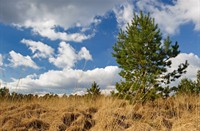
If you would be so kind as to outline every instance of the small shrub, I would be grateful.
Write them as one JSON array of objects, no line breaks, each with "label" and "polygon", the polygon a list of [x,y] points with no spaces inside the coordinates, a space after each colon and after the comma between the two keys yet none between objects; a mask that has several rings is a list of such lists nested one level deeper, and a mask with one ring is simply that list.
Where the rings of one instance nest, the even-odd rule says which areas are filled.
[{"label": "small shrub", "polygon": [[200,92],[200,69],[197,73],[197,80],[195,81],[193,81],[187,78],[182,79],[178,86],[176,90],[177,92],[177,94],[188,94],[186,95],[199,94]]},{"label": "small shrub", "polygon": [[9,89],[5,87],[4,88],[0,88],[0,98],[3,99],[8,98],[10,96]]}]

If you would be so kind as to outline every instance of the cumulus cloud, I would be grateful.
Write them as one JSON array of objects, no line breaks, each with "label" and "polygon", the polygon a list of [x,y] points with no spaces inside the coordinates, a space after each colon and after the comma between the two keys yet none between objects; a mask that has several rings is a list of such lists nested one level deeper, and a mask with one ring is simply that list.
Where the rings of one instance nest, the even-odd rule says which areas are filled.
[{"label": "cumulus cloud", "polygon": [[47,37],[53,40],[58,39],[69,41],[75,41],[80,42],[93,36],[93,34],[87,35],[81,33],[77,33],[69,34],[65,32],[58,32],[53,29],[57,26],[63,27],[66,30],[72,27],[77,27],[75,26],[84,27],[88,27],[92,23],[96,24],[97,22],[95,16],[103,16],[106,12],[110,10],[117,4],[118,4],[124,0],[108,0],[104,1],[94,0],[79,1],[67,0],[61,0],[57,1],[53,0],[44,1],[36,0],[15,0],[15,3],[11,0],[0,0],[0,7],[1,11],[0,16],[0,21],[7,24],[11,24],[19,26],[19,27],[32,28],[34,32],[39,34],[42,36]]},{"label": "cumulus cloud", "polygon": [[59,92],[65,93],[80,92],[80,90],[83,94],[83,89],[86,88],[90,87],[93,82],[95,81],[100,85],[101,89],[109,89],[114,86],[117,81],[119,81],[120,78],[118,74],[120,70],[117,66],[108,66],[104,68],[95,68],[97,69],[83,71],[83,70],[68,69],[58,70],[49,70],[49,71],[39,75],[33,74],[21,79],[20,80],[20,84],[19,82],[18,87],[16,87],[18,80],[14,79],[13,78],[13,82],[8,83],[8,87],[9,86],[11,90],[19,91],[20,90],[26,92],[32,93],[37,92],[52,92],[61,93]]},{"label": "cumulus cloud", "polygon": [[[65,93],[69,94],[73,93],[78,94],[84,94],[86,90],[86,88],[90,87],[93,82],[95,81],[100,85],[102,93],[107,94],[112,90],[115,90],[115,83],[120,81],[121,77],[117,74],[120,72],[120,68],[116,66],[108,66],[104,68],[96,68],[92,70],[87,70],[85,71],[77,69],[66,68],[62,70],[50,70],[42,74],[38,75],[34,74],[26,76],[26,77],[19,80],[15,79],[11,82],[7,84],[9,88],[13,91],[19,91],[25,93],[40,93],[44,92]],[[196,76],[197,70],[200,70],[200,58],[192,53],[188,54],[184,53],[180,53],[177,57],[172,59],[172,70],[177,68],[179,64],[185,62],[187,59],[190,64],[188,68],[187,69],[187,73],[182,76],[182,78],[188,78],[194,80],[196,79]],[[173,84],[177,85],[180,80],[180,79]],[[16,86],[19,81],[18,87],[16,87]]]},{"label": "cumulus cloud", "polygon": [[66,41],[70,41],[81,42],[88,39],[92,38],[94,35],[94,31],[92,34],[86,35],[85,36],[84,32],[78,33],[74,33],[70,34],[65,32],[56,32],[55,29],[56,28],[55,25],[57,23],[50,21],[46,21],[43,23],[30,21],[26,21],[24,25],[15,24],[15,26],[20,27],[25,27],[27,28],[31,27],[33,32],[42,36],[43,37],[49,38],[51,40],[56,40],[58,39]]},{"label": "cumulus cloud", "polygon": [[82,47],[78,54],[79,60],[83,59],[88,60],[92,60],[92,57],[89,51],[84,47]]},{"label": "cumulus cloud", "polygon": [[74,95],[84,95],[88,92],[82,90],[81,91],[77,91],[71,94]]},{"label": "cumulus cloud", "polygon": [[54,64],[56,66],[60,68],[70,68],[74,67],[75,63],[79,60],[85,59],[86,60],[92,60],[92,57],[88,50],[84,47],[82,47],[80,51],[77,53],[75,49],[69,44],[66,43],[66,42],[62,42],[59,44],[58,53],[56,57],[53,57],[49,58],[49,62]]},{"label": "cumulus cloud", "polygon": [[[184,24],[191,22],[195,25],[194,29],[198,31],[200,30],[200,7],[199,9],[200,1],[198,0],[190,0],[190,2],[187,0],[173,0],[171,4],[164,4],[163,2],[152,0],[135,1],[121,0],[111,0],[103,1],[99,2],[98,0],[74,1],[67,1],[61,0],[57,1],[53,0],[44,1],[34,0],[15,0],[15,3],[11,0],[0,0],[0,7],[1,11],[0,16],[0,22],[15,25],[19,27],[31,28],[33,32],[48,38],[52,40],[61,39],[59,40],[81,42],[94,36],[95,31],[90,34],[86,34],[85,31],[89,29],[88,27],[93,23],[94,25],[98,24],[102,20],[96,19],[96,16],[104,16],[107,11],[113,10],[116,15],[117,21],[121,28],[125,29],[126,23],[130,22],[133,16],[133,11],[144,10],[142,11],[150,12],[152,17],[154,17],[162,30],[164,32],[168,34],[174,34],[179,32],[179,27]],[[81,27],[83,30],[73,33],[68,33],[67,30],[74,27]],[[65,31],[56,30],[56,27],[62,27]]]},{"label": "cumulus cloud", "polygon": [[3,66],[3,57],[1,53],[0,56],[0,66]]},{"label": "cumulus cloud", "polygon": [[10,66],[15,68],[21,66],[30,67],[34,69],[39,69],[39,68],[36,63],[32,60],[30,56],[24,56],[19,53],[16,53],[16,52],[12,50],[12,51],[9,52],[10,58],[8,59],[10,62]]},{"label": "cumulus cloud", "polygon": [[51,57],[54,53],[54,49],[46,44],[43,43],[38,41],[38,42],[30,40],[24,39],[22,39],[21,42],[22,43],[29,47],[29,48],[32,52],[33,54],[33,58],[46,58]]},{"label": "cumulus cloud", "polygon": [[122,3],[122,5],[113,9],[116,16],[118,24],[120,28],[125,29],[127,23],[129,23],[133,17],[133,11],[138,14],[138,10],[141,10],[146,12],[150,12],[150,14],[154,19],[155,17],[155,22],[158,23],[158,24],[162,31],[166,34],[175,34],[179,32],[179,30],[180,26],[189,23],[187,22],[192,22],[194,25],[194,30],[200,31],[200,7],[199,9],[200,1],[198,0],[190,0],[188,3],[188,0],[173,0],[171,4],[164,4],[163,2],[152,0],[144,0],[140,1],[134,1],[134,3],[128,2]]},{"label": "cumulus cloud", "polygon": [[176,84],[177,85],[181,79],[182,78],[188,78],[192,80],[196,80],[197,71],[200,70],[200,58],[196,55],[192,53],[186,54],[188,53],[180,53],[178,56],[170,60],[172,60],[172,68],[168,71],[171,71],[178,68],[178,66],[180,63],[184,63],[187,60],[189,64],[189,65],[186,71],[188,72],[185,74],[178,80],[173,84]]},{"label": "cumulus cloud", "polygon": [[142,10],[145,11],[150,12],[151,16],[155,18],[156,22],[162,30],[164,32],[168,34],[174,34],[179,32],[179,28],[180,26],[189,22],[192,22],[195,26],[194,30],[200,31],[200,7],[199,9],[200,1],[198,0],[190,0],[188,3],[188,0],[174,0],[172,5],[162,3],[157,1],[151,0],[146,0],[142,1],[138,1],[137,3],[137,7]]},{"label": "cumulus cloud", "polygon": [[[112,87],[108,87],[105,89],[100,89],[101,94],[103,94],[107,96],[111,94],[110,92],[112,91],[116,91],[115,86],[110,86]],[[87,94],[87,90],[86,89],[84,90],[83,88],[82,90],[75,91],[75,92],[71,94],[73,95],[83,95]]]},{"label": "cumulus cloud", "polygon": [[133,11],[134,7],[132,3],[128,3],[128,2],[124,4],[113,9],[116,16],[119,27],[123,29],[124,30],[126,29],[127,23],[130,23],[133,17]]}]

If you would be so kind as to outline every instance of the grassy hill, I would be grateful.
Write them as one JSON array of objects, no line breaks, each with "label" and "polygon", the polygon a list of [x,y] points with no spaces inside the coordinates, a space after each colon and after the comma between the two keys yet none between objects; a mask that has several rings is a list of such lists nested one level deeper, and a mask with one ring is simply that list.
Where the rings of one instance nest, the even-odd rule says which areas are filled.
[{"label": "grassy hill", "polygon": [[88,131],[86,130],[95,131],[158,131],[162,130],[183,131],[196,131],[200,130],[200,96],[182,96],[172,97],[165,100],[159,99],[153,102],[148,102],[144,104],[137,104],[131,105],[128,101],[116,99],[115,98],[102,96],[97,98],[91,99],[84,97],[74,96],[76,97],[70,97],[43,99],[24,100],[20,101],[4,100],[0,102],[0,130],[5,131],[17,130],[18,131],[48,130],[53,131]]}]

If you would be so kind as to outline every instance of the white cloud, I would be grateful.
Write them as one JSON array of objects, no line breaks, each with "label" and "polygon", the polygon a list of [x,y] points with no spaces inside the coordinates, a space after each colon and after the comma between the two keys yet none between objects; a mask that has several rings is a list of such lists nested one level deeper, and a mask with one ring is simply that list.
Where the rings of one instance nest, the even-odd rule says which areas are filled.
[{"label": "white cloud", "polygon": [[115,87],[114,85],[113,87],[101,90],[101,93],[105,95],[106,95],[106,96],[111,94],[111,90],[112,91],[118,92],[117,91]]},{"label": "white cloud", "polygon": [[84,95],[88,92],[81,90],[79,91],[75,91],[77,92],[72,93],[72,95]]},{"label": "white cloud", "polygon": [[3,66],[3,57],[1,53],[0,56],[0,66]]},{"label": "white cloud", "polygon": [[78,54],[78,56],[80,60],[83,59],[88,60],[92,60],[92,57],[89,51],[84,47],[82,47]]},{"label": "white cloud", "polygon": [[[133,14],[133,10],[142,10],[151,13],[151,16],[155,18],[160,27],[164,33],[169,34],[174,34],[179,32],[179,27],[184,24],[191,22],[195,25],[194,29],[198,31],[200,30],[200,7],[199,9],[200,1],[198,0],[190,0],[190,2],[187,0],[172,0],[173,4],[164,4],[159,1],[151,0],[136,1],[122,0],[108,0],[99,2],[99,0],[73,1],[66,1],[62,0],[58,1],[52,0],[45,1],[33,0],[15,0],[15,3],[11,0],[0,0],[1,3],[0,6],[1,11],[0,16],[0,21],[7,24],[11,24],[15,25],[19,27],[31,28],[33,32],[53,40],[59,39],[65,41],[72,41],[81,42],[85,40],[89,39],[95,35],[95,32],[88,34],[84,32],[89,29],[91,24],[97,25],[102,20],[96,19],[96,16],[104,16],[109,10],[114,10],[119,26],[125,29],[126,23],[131,21]],[[83,28],[80,31],[72,33],[67,33],[68,28],[79,27]],[[65,31],[56,30],[58,27],[62,27]]]},{"label": "white cloud", "polygon": [[[12,23],[24,25],[28,21],[37,22],[37,26],[38,25],[40,21],[40,24],[49,25],[59,25],[67,29],[73,26],[76,26],[77,24],[81,26],[86,26],[93,22],[96,16],[100,15],[100,16],[104,15],[107,11],[111,10],[116,4],[118,4],[124,0],[107,0],[101,1],[97,0],[75,1],[69,1],[61,0],[57,1],[53,0],[44,1],[36,0],[15,0],[14,4],[12,0],[1,0],[1,6],[2,12],[0,16],[0,20],[5,23]],[[44,22],[49,22],[47,23]]]},{"label": "white cloud", "polygon": [[39,69],[39,68],[36,64],[31,58],[30,56],[24,56],[19,53],[16,53],[16,52],[12,50],[12,51],[9,52],[10,58],[8,59],[10,62],[10,66],[12,67],[16,67],[21,66],[30,67],[35,69]]},{"label": "white cloud", "polygon": [[125,29],[126,25],[132,20],[133,16],[133,11],[138,14],[138,10],[141,10],[146,12],[150,12],[150,14],[154,19],[155,17],[155,22],[158,23],[159,27],[160,27],[162,32],[166,34],[175,34],[179,32],[179,30],[180,26],[188,23],[191,22],[195,25],[194,30],[200,31],[200,10],[199,5],[200,7],[200,1],[198,0],[190,0],[188,3],[188,0],[173,0],[171,4],[166,4],[162,2],[153,0],[143,0],[141,1],[134,1],[134,4],[130,2],[126,2],[121,4],[121,6],[114,8],[114,12],[116,16],[118,24],[120,28]]},{"label": "white cloud", "polygon": [[120,4],[124,0],[105,0],[101,1],[97,0],[76,1],[70,0],[61,0],[57,1],[53,0],[44,1],[36,0],[15,0],[15,3],[11,0],[0,0],[0,7],[1,11],[0,16],[0,21],[7,24],[11,24],[19,26],[19,27],[32,28],[34,32],[39,34],[42,36],[50,38],[51,40],[60,39],[66,41],[75,41],[80,42],[87,39],[91,38],[94,34],[86,35],[82,33],[78,33],[69,34],[65,32],[60,31],[58,32],[53,29],[57,26],[63,27],[66,30],[72,27],[77,27],[75,26],[84,27],[89,27],[93,23],[95,24],[99,22],[95,20],[97,16],[102,16],[108,11],[112,9],[116,4]]},{"label": "white cloud", "polygon": [[71,45],[64,42],[62,42],[59,44],[58,53],[56,57],[53,57],[49,58],[49,62],[54,64],[56,66],[60,68],[70,68],[74,67],[75,63],[79,60],[85,59],[86,60],[92,60],[92,57],[88,50],[84,47],[82,47],[80,51],[77,54],[76,51]]},{"label": "white cloud", "polygon": [[[9,88],[13,91],[17,91],[29,93],[51,92],[58,93],[65,93],[69,94],[74,92],[78,94],[82,94],[85,93],[85,89],[90,87],[93,82],[96,81],[99,85],[101,88],[102,93],[107,94],[109,94],[110,91],[115,89],[115,83],[120,81],[121,77],[117,74],[120,72],[120,68],[116,66],[108,66],[104,68],[98,68],[91,70],[86,70],[86,71],[75,69],[66,68],[62,70],[50,70],[42,74],[38,75],[35,74],[29,75],[24,78],[20,79],[20,81],[17,88],[16,86],[18,82],[18,80],[17,79],[13,79],[13,81],[7,84]],[[189,67],[187,69],[187,73],[182,76],[183,79],[185,77],[190,79],[195,80],[196,76],[197,70],[200,70],[200,58],[192,53],[188,54],[184,53],[180,53],[177,57],[172,59],[172,69],[170,70],[176,69],[180,63],[184,63],[186,59],[190,63]],[[180,80],[180,79],[174,83],[176,84],[177,85]]]},{"label": "white cloud", "polygon": [[118,73],[119,69],[117,66],[108,66],[104,68],[98,68],[91,70],[89,70],[82,74],[81,78],[78,81],[81,83],[85,83],[90,82],[91,84],[94,80],[95,81],[104,86],[109,86],[103,83],[113,83],[114,79],[115,81],[116,79],[117,74],[115,73]]},{"label": "white cloud", "polygon": [[55,30],[56,26],[55,28],[56,23],[52,22],[52,20],[48,21],[43,22],[45,23],[31,21],[27,21],[26,20],[25,25],[21,26],[23,25],[16,25],[17,27],[21,27],[25,26],[24,27],[28,28],[31,27],[34,33],[41,35],[42,37],[46,37],[50,39],[51,40],[56,40],[58,39],[66,41],[70,41],[81,42],[88,39],[92,38],[94,35],[94,31],[92,34],[86,35],[85,36],[84,32],[80,33],[75,33],[69,34],[65,32],[56,32]]},{"label": "white cloud", "polygon": [[52,63],[56,66],[62,68],[69,68],[73,67],[77,60],[76,55],[75,49],[71,46],[69,46],[71,45],[64,42],[62,42],[59,44],[58,53],[58,54],[56,58],[53,57],[49,59],[50,63]]},{"label": "white cloud", "polygon": [[192,53],[188,54],[184,53],[180,53],[177,57],[172,59],[172,68],[169,70],[171,71],[178,68],[178,65],[181,63],[185,63],[186,59],[188,61],[189,65],[186,71],[187,71],[187,73],[183,75],[180,79],[175,82],[176,86],[178,84],[182,77],[183,78],[188,78],[192,80],[196,80],[197,71],[200,70],[200,58],[196,55]]},{"label": "white cloud", "polygon": [[38,42],[30,40],[24,39],[22,39],[21,42],[22,43],[29,47],[29,49],[32,51],[33,55],[34,53],[33,58],[46,58],[51,57],[54,53],[54,49],[46,44],[43,43],[38,41]]},{"label": "white cloud", "polygon": [[[110,88],[109,86],[104,89],[100,89],[101,94],[106,95],[107,96],[111,94],[110,92],[112,91],[116,91],[115,86],[111,86]],[[73,93],[71,94],[74,95],[83,95],[87,94],[87,91],[83,89],[76,91]],[[89,88],[89,87],[88,86],[88,88]]]},{"label": "white cloud", "polygon": [[165,4],[157,1],[151,0],[145,0],[143,1],[138,1],[137,3],[137,7],[144,11],[150,12],[151,16],[155,18],[155,22],[158,23],[163,32],[169,34],[175,34],[179,32],[179,30],[180,26],[189,22],[192,22],[195,26],[195,28],[193,29],[200,31],[200,7],[199,9],[200,1],[198,0],[189,0],[191,1],[185,0],[179,0],[173,1],[173,5]]},{"label": "white cloud", "polygon": [[119,27],[123,29],[124,30],[126,29],[127,23],[130,23],[133,17],[133,13],[134,5],[133,7],[132,3],[128,3],[128,2],[118,7],[114,8],[114,12],[116,16]]},{"label": "white cloud", "polygon": [[60,71],[56,70],[49,70],[49,71],[37,76],[37,75],[33,74],[21,79],[20,80],[18,87],[16,87],[18,80],[14,79],[13,78],[13,82],[8,83],[8,88],[9,86],[11,90],[19,91],[19,90],[30,93],[39,92],[47,92],[66,93],[79,92],[84,90],[84,88],[89,88],[94,81],[96,81],[103,90],[106,89],[111,89],[120,78],[118,74],[120,70],[117,66],[108,66],[104,68],[98,68],[91,70],[84,71],[82,70],[68,69],[64,69]]}]

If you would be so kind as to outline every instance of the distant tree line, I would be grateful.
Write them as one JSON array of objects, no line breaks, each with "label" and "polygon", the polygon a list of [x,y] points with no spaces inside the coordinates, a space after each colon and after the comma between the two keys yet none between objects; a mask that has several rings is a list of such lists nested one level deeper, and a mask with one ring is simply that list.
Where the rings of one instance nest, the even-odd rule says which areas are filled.
[{"label": "distant tree line", "polygon": [[96,97],[101,96],[101,92],[98,84],[94,81],[91,86],[91,87],[87,89],[86,94],[81,96],[79,95],[69,95],[63,94],[62,96],[58,96],[57,94],[52,93],[48,93],[40,96],[36,94],[23,94],[14,92],[10,92],[8,88],[4,87],[5,88],[0,88],[0,101],[3,100],[10,100],[14,101],[27,100],[31,100],[40,99],[45,100],[59,98],[71,98],[82,97],[90,99],[98,98]]},{"label": "distant tree line", "polygon": [[54,98],[58,98],[58,95],[57,94],[49,93],[46,94],[42,96],[38,96],[37,94],[23,94],[14,92],[10,92],[8,88],[4,87],[5,88],[0,88],[0,101],[3,100],[10,100],[14,101],[18,100],[16,101],[25,100],[30,100],[39,99],[37,98],[42,99],[47,99]]}]

